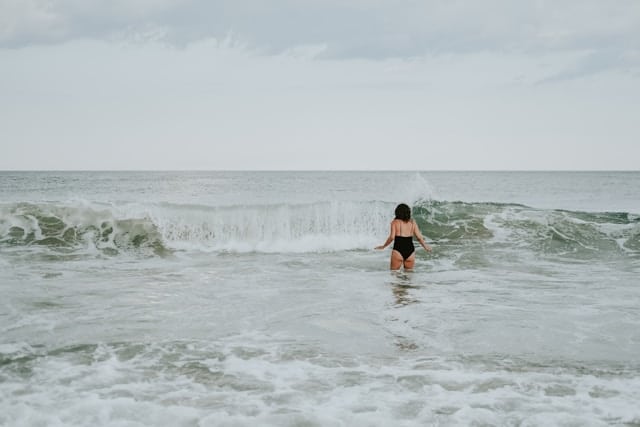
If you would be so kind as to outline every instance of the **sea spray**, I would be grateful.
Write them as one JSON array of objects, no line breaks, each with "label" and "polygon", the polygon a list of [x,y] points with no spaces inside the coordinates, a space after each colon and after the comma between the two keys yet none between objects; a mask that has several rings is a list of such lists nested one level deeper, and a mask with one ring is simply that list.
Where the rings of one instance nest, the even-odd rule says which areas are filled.
[{"label": "sea spray", "polygon": [[[169,204],[71,205],[56,203],[21,203],[0,205],[0,245],[49,247],[53,250],[81,250],[89,245],[109,254],[128,252],[162,255],[173,249],[234,252],[297,253],[330,252],[369,249],[386,235],[395,205],[388,202],[346,202],[333,201],[301,204],[214,206]],[[638,216],[622,212],[590,212],[536,209],[517,204],[449,202],[423,199],[412,207],[413,215],[427,239],[441,245],[462,246],[481,241],[485,244],[495,243],[499,240],[541,253],[587,258],[600,256],[637,255],[640,221]]]}]

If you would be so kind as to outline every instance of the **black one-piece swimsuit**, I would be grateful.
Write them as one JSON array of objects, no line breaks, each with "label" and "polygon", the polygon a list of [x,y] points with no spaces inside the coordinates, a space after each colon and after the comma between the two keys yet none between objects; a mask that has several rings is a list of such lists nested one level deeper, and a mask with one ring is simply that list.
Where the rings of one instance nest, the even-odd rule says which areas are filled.
[{"label": "black one-piece swimsuit", "polygon": [[413,253],[415,249],[413,242],[413,236],[395,236],[394,242],[393,249],[399,252],[402,256],[404,260],[408,259]]}]

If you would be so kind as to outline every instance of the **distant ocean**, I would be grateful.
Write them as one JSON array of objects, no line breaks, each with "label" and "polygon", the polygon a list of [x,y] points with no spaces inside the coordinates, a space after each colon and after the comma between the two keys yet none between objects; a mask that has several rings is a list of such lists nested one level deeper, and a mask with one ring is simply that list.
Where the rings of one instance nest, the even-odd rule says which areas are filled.
[{"label": "distant ocean", "polygon": [[[640,172],[0,172],[0,426],[21,426],[639,426],[640,422]],[[396,204],[407,202],[434,253],[417,249],[417,266],[412,272],[389,272],[389,252],[371,249],[385,241]]]}]

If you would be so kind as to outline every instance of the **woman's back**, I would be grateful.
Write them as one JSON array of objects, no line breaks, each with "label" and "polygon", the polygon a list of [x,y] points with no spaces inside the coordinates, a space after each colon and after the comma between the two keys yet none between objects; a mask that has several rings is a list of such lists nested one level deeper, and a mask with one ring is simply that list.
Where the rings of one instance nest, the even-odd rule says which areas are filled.
[{"label": "woman's back", "polygon": [[403,237],[412,237],[414,233],[414,223],[410,220],[406,222],[395,218],[394,223],[394,228],[396,236]]},{"label": "woman's back", "polygon": [[390,268],[397,271],[402,265],[406,269],[412,269],[415,263],[415,249],[413,241],[414,235],[422,247],[430,253],[431,247],[426,244],[416,222],[411,219],[411,212],[409,206],[405,204],[401,204],[396,207],[395,214],[395,219],[391,222],[390,229],[390,233],[384,244],[376,247],[376,249],[383,249],[393,242],[394,244],[391,256]]}]

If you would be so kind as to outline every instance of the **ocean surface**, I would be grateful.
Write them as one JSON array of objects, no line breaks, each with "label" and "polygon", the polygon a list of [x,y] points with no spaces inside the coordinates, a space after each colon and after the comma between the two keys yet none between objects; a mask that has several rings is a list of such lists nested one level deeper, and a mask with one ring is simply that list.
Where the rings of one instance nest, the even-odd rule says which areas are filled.
[{"label": "ocean surface", "polygon": [[[0,426],[640,426],[640,172],[0,172]],[[407,202],[434,253],[418,249],[414,271],[389,272],[390,250],[372,250],[386,239],[396,204]]]}]

